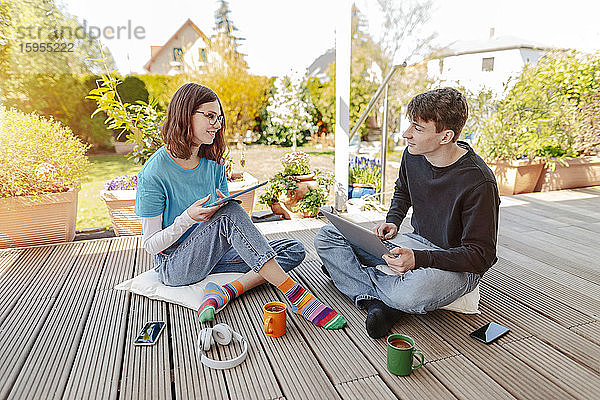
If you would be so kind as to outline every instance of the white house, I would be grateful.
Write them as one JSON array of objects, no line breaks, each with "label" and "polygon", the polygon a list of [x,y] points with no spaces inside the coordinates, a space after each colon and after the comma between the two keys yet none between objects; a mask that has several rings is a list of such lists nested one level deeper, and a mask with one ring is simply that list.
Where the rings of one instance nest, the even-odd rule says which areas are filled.
[{"label": "white house", "polygon": [[501,94],[505,83],[512,77],[518,76],[527,63],[536,64],[542,56],[553,48],[511,36],[494,37],[492,28],[490,38],[482,41],[456,41],[440,52],[435,59],[428,61],[428,74],[431,79],[438,80],[443,84],[453,85],[457,84],[477,93],[483,87],[490,89],[496,94]]},{"label": "white house", "polygon": [[149,73],[173,75],[187,71],[196,70],[208,61],[208,47],[210,40],[189,18],[163,46],[151,46],[151,57],[144,67]]}]

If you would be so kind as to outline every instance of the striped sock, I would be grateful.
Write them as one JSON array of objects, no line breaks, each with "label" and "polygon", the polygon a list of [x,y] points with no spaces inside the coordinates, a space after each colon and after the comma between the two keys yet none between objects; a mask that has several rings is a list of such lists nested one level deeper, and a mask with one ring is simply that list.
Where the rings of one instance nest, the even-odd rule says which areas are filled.
[{"label": "striped sock", "polygon": [[343,316],[332,309],[326,306],[316,297],[288,276],[288,278],[276,288],[283,292],[290,302],[295,313],[299,314],[316,325],[329,329],[340,329],[346,325],[346,321]]},{"label": "striped sock", "polygon": [[241,295],[244,291],[242,284],[237,280],[236,280],[221,286],[218,285],[213,282],[208,282],[205,288],[203,300],[198,312],[200,322],[212,321],[216,310],[221,308],[227,304],[230,301]]}]

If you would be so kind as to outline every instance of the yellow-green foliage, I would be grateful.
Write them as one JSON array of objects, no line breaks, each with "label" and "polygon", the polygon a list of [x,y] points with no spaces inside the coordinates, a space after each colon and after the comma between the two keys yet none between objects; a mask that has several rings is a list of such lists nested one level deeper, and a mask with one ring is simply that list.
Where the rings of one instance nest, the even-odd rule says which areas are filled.
[{"label": "yellow-green foliage", "polygon": [[59,122],[41,117],[35,114],[26,114],[16,110],[0,107],[0,186],[0,198],[27,195],[37,195],[45,193],[66,191],[75,186],[85,175],[88,165],[86,153],[89,146],[73,135],[70,129]]}]

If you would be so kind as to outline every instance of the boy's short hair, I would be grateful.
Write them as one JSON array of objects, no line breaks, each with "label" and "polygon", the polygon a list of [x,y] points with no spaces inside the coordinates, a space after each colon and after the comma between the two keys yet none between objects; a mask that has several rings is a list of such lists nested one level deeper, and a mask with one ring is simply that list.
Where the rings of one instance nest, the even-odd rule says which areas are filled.
[{"label": "boy's short hair", "polygon": [[434,121],[437,133],[449,129],[454,131],[453,142],[457,141],[468,117],[468,106],[465,96],[457,90],[449,87],[429,91],[418,95],[413,98],[408,105],[407,113],[412,122],[419,118],[425,122]]},{"label": "boy's short hair", "polygon": [[194,135],[192,127],[192,119],[196,110],[201,104],[217,101],[219,104],[220,111],[223,116],[220,129],[216,133],[213,143],[209,145],[201,145],[198,154],[199,157],[221,162],[226,149],[226,145],[224,134],[226,127],[225,118],[220,100],[214,91],[205,86],[194,83],[187,83],[180,87],[175,93],[170,101],[167,112],[161,131],[161,136],[166,147],[173,156],[183,159],[189,159],[191,156],[191,148],[194,142]]}]

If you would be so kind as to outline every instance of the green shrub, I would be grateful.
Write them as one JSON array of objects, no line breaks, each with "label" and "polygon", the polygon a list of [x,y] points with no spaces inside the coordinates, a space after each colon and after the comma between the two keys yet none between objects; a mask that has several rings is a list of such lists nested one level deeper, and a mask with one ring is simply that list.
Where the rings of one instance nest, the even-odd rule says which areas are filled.
[{"label": "green shrub", "polygon": [[123,79],[122,83],[118,86],[117,90],[122,101],[126,103],[132,104],[136,104],[138,100],[142,101],[147,103],[149,98],[149,93],[144,82],[137,77],[132,75],[128,75]]},{"label": "green shrub", "polygon": [[33,114],[26,114],[16,110],[0,107],[0,142],[2,146],[0,150],[0,197],[8,197],[40,194],[66,191],[76,186],[85,175],[88,165],[86,152],[89,146],[73,135],[70,129],[59,122]]},{"label": "green shrub", "polygon": [[509,160],[540,157],[549,164],[559,162],[563,163],[566,157],[585,154],[600,144],[600,54],[586,55],[573,51],[552,53],[542,58],[537,65],[525,67],[512,88],[508,90],[504,99],[500,100],[494,113],[485,123],[476,144],[482,154],[492,159],[505,159]]}]

